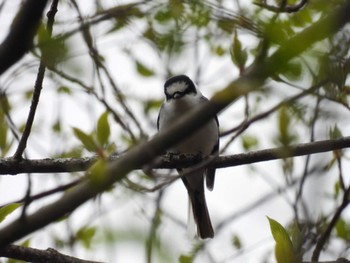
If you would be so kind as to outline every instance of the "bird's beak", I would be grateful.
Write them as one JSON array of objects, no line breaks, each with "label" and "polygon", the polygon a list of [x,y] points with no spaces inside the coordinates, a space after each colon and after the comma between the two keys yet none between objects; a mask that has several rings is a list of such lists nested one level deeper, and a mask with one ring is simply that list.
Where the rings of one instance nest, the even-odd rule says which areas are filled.
[{"label": "bird's beak", "polygon": [[182,97],[184,94],[180,92],[176,92],[173,94],[173,98],[176,99],[178,99]]}]

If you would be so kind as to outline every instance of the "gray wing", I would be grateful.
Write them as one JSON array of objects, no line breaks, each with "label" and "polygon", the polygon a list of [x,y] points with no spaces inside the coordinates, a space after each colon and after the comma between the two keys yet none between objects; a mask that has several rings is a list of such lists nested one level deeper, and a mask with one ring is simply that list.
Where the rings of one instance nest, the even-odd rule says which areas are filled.
[{"label": "gray wing", "polygon": [[[207,187],[210,191],[213,190],[214,185],[215,181],[215,174],[216,170],[215,168],[211,168],[206,170],[206,185]],[[219,152],[219,123],[217,115],[215,115],[215,120],[218,128],[218,132],[217,141],[215,145],[212,150],[211,155],[218,156]],[[205,97],[203,95],[200,99],[204,102],[209,100]]]}]

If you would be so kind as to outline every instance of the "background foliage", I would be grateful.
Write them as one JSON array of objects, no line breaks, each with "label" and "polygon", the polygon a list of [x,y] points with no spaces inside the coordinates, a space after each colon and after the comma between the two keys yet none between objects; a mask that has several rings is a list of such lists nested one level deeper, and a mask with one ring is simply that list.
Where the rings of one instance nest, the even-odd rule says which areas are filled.
[{"label": "background foliage", "polygon": [[[9,157],[14,154],[27,121],[26,116],[29,109],[40,60],[46,67],[43,88],[33,127],[24,156],[28,158],[77,158],[96,155],[101,159],[89,169],[96,184],[105,171],[105,158],[111,154],[123,154],[133,146],[152,137],[156,132],[156,121],[159,108],[163,100],[163,81],[170,76],[185,73],[191,77],[207,97],[224,88],[230,81],[249,72],[249,65],[263,61],[290,38],[317,22],[332,10],[344,4],[345,0],[319,1],[179,1],[146,1],[127,3],[117,1],[59,1],[52,37],[44,18],[29,53],[0,77],[0,157]],[[348,159],[346,150],[340,150],[323,154],[292,158],[219,170],[214,192],[207,195],[216,234],[214,239],[203,242],[186,238],[186,193],[179,180],[166,187],[157,187],[170,172],[166,170],[136,170],[108,191],[56,223],[27,237],[26,246],[46,248],[51,247],[74,256],[110,262],[124,261],[145,262],[271,262],[296,262],[310,259],[318,240],[330,229],[321,258],[333,260],[347,256],[350,237],[350,218],[347,210],[349,186],[347,175]],[[220,115],[221,151],[223,155],[326,139],[335,139],[347,134],[349,108],[348,101],[349,45],[350,37],[349,26],[308,48],[307,51],[291,60],[286,66],[273,65],[273,75],[260,90],[240,98]],[[1,205],[0,213],[1,227],[7,221],[32,211],[54,200],[68,188],[64,186],[83,177],[85,172],[33,174],[0,177]],[[2,27],[8,28],[20,1],[4,1],[0,5]],[[17,206],[15,200],[31,197],[50,189],[58,189],[54,193]]]}]

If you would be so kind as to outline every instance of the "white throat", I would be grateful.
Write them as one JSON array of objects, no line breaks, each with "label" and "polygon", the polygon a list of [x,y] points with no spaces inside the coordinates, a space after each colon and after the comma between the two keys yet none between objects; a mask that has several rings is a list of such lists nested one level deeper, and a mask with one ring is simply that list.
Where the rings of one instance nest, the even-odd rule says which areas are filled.
[{"label": "white throat", "polygon": [[166,92],[171,96],[177,92],[183,92],[188,88],[188,84],[185,83],[187,82],[181,81],[177,82],[176,82],[167,87]]}]

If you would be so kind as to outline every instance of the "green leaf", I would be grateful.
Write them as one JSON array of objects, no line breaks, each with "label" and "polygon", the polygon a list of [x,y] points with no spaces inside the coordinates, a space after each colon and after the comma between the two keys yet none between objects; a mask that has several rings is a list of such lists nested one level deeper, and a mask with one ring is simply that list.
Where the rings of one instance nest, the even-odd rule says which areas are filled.
[{"label": "green leaf", "polygon": [[245,135],[240,139],[242,139],[242,143],[243,147],[245,150],[249,150],[253,148],[256,148],[258,145],[258,139],[254,136],[249,135]]},{"label": "green leaf", "polygon": [[185,255],[181,255],[179,258],[179,262],[182,263],[191,263],[193,262],[193,258],[191,256]]},{"label": "green leaf", "polygon": [[14,203],[6,205],[1,208],[0,209],[0,222],[2,222],[5,218],[19,207],[23,204],[21,203]]},{"label": "green leaf", "polygon": [[163,102],[163,100],[159,100],[151,99],[150,100],[146,100],[143,105],[144,109],[144,113],[147,114],[152,110],[159,110],[159,109],[161,106]]},{"label": "green leaf", "polygon": [[93,139],[92,135],[88,135],[78,128],[73,128],[73,131],[75,135],[85,147],[88,151],[95,152],[98,148],[96,144]]},{"label": "green leaf", "polygon": [[52,66],[58,62],[63,60],[68,54],[68,49],[64,39],[62,38],[58,38],[56,39],[51,37],[48,31],[44,25],[45,24],[41,24],[38,30],[38,46],[41,51],[42,55],[42,58],[46,65],[50,65]]},{"label": "green leaf", "polygon": [[269,221],[271,233],[276,243],[275,250],[275,255],[277,263],[293,263],[294,261],[293,249],[293,245],[291,240],[287,232],[281,224],[280,224],[276,221],[268,217],[267,217]]},{"label": "green leaf", "polygon": [[8,127],[7,123],[3,120],[0,119],[0,150],[2,150],[6,148],[7,142],[7,135]]},{"label": "green leaf", "polygon": [[231,237],[231,240],[233,247],[237,249],[241,249],[242,247],[242,243],[240,238],[238,237],[240,236],[234,235]]},{"label": "green leaf", "polygon": [[286,69],[283,73],[288,79],[292,80],[296,80],[300,79],[300,78],[302,74],[302,67],[300,63],[301,62],[294,61],[287,64]]},{"label": "green leaf", "polygon": [[343,136],[336,123],[334,126],[329,129],[329,138],[332,139],[338,139],[342,137],[343,137]]},{"label": "green leaf", "polygon": [[58,94],[59,93],[71,94],[71,89],[69,87],[65,86],[60,86],[57,90]]},{"label": "green leaf", "polygon": [[297,138],[294,132],[292,132],[292,125],[291,121],[292,119],[292,115],[289,110],[291,108],[286,105],[279,109],[278,116],[278,122],[279,134],[276,139],[277,139],[278,144],[279,144],[283,146],[287,146],[295,142]]},{"label": "green leaf", "polygon": [[135,61],[136,65],[137,72],[141,75],[145,77],[150,77],[154,75],[154,71],[150,69],[142,63],[139,61]]},{"label": "green leaf", "polygon": [[85,227],[85,226],[83,227],[77,231],[76,235],[76,239],[82,243],[84,247],[88,249],[92,247],[91,246],[92,239],[94,236],[96,232],[96,228],[94,227]]},{"label": "green leaf", "polygon": [[349,241],[350,239],[350,227],[345,221],[343,218],[340,218],[337,222],[335,228],[337,237],[338,237],[346,241]]},{"label": "green leaf", "polygon": [[236,31],[233,38],[233,42],[230,50],[231,54],[231,58],[233,63],[240,69],[242,70],[245,66],[247,59],[248,56],[246,50],[243,49],[242,46],[241,42],[238,37],[237,33]]},{"label": "green leaf", "polygon": [[100,159],[94,163],[89,169],[88,172],[90,176],[89,178],[92,183],[93,184],[97,186],[100,185],[103,180],[104,177],[106,172],[106,167],[107,167],[105,159]]},{"label": "green leaf", "polygon": [[108,113],[107,111],[103,113],[98,120],[97,127],[97,137],[98,141],[100,144],[102,146],[106,145],[108,142],[110,134],[110,127],[108,121]]}]

